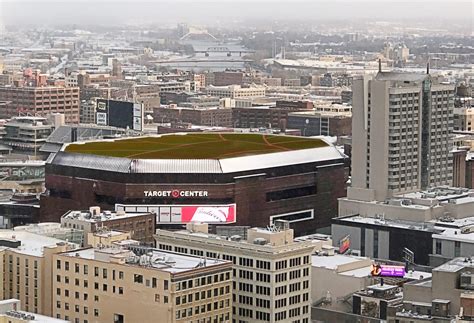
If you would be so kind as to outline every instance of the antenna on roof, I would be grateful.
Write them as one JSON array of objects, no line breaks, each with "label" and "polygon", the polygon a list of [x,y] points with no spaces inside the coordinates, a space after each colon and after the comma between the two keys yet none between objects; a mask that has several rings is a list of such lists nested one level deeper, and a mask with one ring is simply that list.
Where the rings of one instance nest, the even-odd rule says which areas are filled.
[{"label": "antenna on roof", "polygon": [[379,57],[378,64],[378,71],[381,72],[382,72],[382,63],[380,58]]}]

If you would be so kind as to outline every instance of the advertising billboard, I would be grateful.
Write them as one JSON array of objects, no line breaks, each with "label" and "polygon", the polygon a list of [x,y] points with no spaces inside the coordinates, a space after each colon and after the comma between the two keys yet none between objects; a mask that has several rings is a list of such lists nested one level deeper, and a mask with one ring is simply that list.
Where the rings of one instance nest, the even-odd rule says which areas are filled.
[{"label": "advertising billboard", "polygon": [[101,99],[97,99],[96,104],[96,125],[103,125],[139,131],[143,131],[144,114],[142,104],[124,101]]},{"label": "advertising billboard", "polygon": [[184,224],[192,222],[197,222],[213,224],[228,224],[236,222],[236,204],[218,205],[132,205],[116,204],[115,209],[118,211],[123,211],[127,213],[144,213],[151,212],[156,214],[156,220],[157,224]]},{"label": "advertising billboard", "polygon": [[371,274],[372,276],[381,277],[404,277],[406,272],[404,266],[389,265],[375,264],[373,266],[372,264]]},{"label": "advertising billboard", "polygon": [[340,254],[344,254],[350,247],[350,235],[348,235],[343,238],[343,239],[340,240],[339,245],[339,252]]}]

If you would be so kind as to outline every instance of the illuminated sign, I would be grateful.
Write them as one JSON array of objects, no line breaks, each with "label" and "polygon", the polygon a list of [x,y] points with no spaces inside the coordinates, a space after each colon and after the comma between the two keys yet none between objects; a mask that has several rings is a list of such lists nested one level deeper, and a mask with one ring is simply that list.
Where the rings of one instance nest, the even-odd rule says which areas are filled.
[{"label": "illuminated sign", "polygon": [[185,197],[208,197],[208,191],[196,190],[167,190],[163,191],[144,191],[145,198],[146,197],[170,197],[174,198]]},{"label": "illuminated sign", "polygon": [[339,245],[339,253],[342,254],[346,252],[350,247],[350,235],[347,235],[347,236],[340,240]]},{"label": "illuminated sign", "polygon": [[403,266],[388,265],[374,264],[376,265],[372,265],[371,274],[372,276],[385,277],[404,277],[406,272],[405,271],[405,267]]},{"label": "illuminated sign", "polygon": [[118,211],[123,211],[127,213],[156,213],[156,222],[159,224],[181,224],[193,222],[197,222],[213,224],[222,224],[235,223],[236,219],[236,204],[220,205],[130,205],[116,204],[115,209]]}]

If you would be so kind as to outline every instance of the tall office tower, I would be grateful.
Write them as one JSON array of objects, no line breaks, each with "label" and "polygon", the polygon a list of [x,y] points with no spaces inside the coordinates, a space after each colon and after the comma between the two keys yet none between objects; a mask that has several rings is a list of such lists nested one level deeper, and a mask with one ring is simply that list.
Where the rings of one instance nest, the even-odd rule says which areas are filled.
[{"label": "tall office tower", "polygon": [[348,190],[348,199],[367,201],[382,201],[394,195],[440,185],[452,185],[452,145],[449,137],[453,128],[454,86],[443,82],[441,78],[429,75],[429,67],[426,74],[387,72],[380,71],[375,77],[367,76],[355,81],[353,87],[352,153],[352,177],[351,186]]},{"label": "tall office tower", "polygon": [[306,323],[310,322],[311,286],[311,256],[315,245],[308,241],[298,242],[293,241],[293,229],[289,229],[287,221],[277,221],[277,225],[268,229],[254,228],[246,230],[247,240],[238,235],[234,235],[228,238],[208,233],[207,224],[188,224],[186,231],[174,231],[158,230],[155,236],[159,249],[207,258],[208,262],[218,261],[218,259],[229,260],[233,261],[233,309],[232,322],[248,323],[265,322],[283,322]]}]

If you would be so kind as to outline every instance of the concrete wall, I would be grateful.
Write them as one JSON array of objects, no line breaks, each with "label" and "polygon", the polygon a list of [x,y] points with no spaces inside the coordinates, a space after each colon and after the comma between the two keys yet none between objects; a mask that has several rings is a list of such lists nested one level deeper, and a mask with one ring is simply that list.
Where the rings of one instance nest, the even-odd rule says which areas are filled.
[{"label": "concrete wall", "polygon": [[356,250],[360,250],[361,246],[360,240],[361,238],[361,229],[356,227],[352,227],[335,224],[331,224],[331,230],[333,245],[337,247],[339,246],[339,241],[346,236],[350,234],[350,249]]}]

